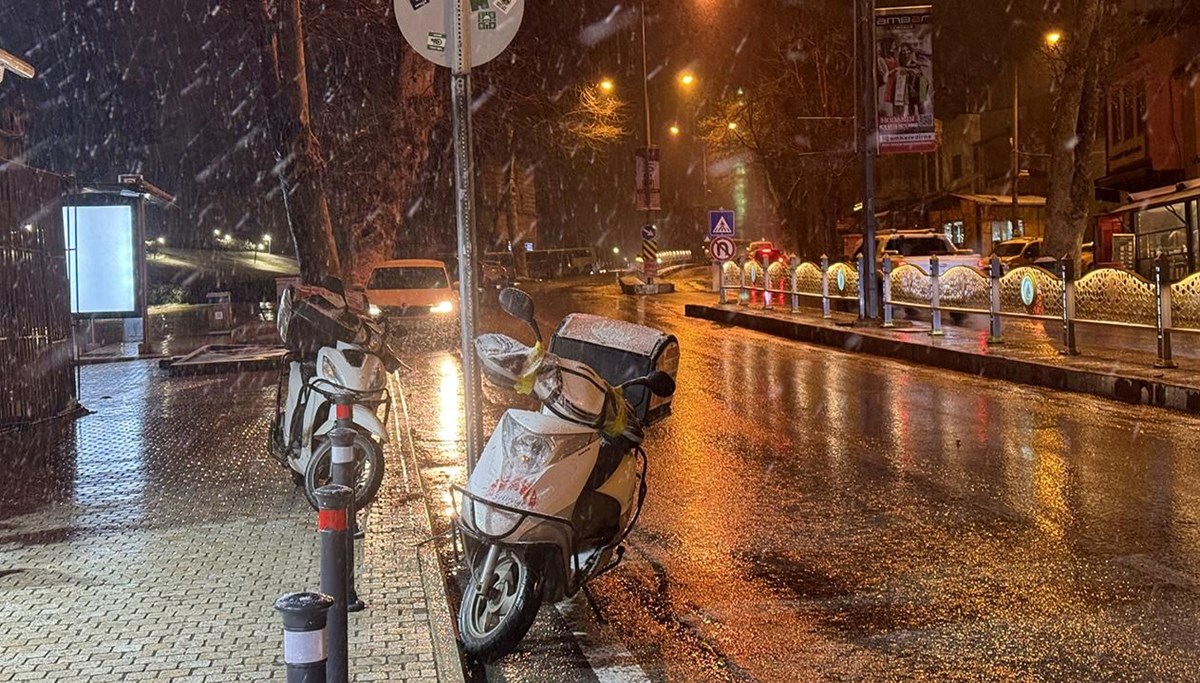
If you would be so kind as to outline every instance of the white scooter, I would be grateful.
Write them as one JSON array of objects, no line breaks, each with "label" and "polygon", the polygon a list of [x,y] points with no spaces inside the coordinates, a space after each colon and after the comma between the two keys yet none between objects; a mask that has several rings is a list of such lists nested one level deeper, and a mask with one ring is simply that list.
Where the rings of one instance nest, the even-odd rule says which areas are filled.
[{"label": "white scooter", "polygon": [[316,506],[315,491],[329,482],[332,445],[327,434],[335,427],[336,403],[339,399],[351,403],[351,419],[355,432],[355,510],[368,505],[379,491],[384,471],[382,444],[387,441],[386,423],[391,404],[386,374],[400,364],[386,342],[387,332],[364,314],[351,311],[339,281],[328,279],[323,287],[287,287],[281,298],[277,321],[280,336],[289,350],[287,366],[277,386],[276,410],[269,437],[271,454],[290,470],[294,481],[303,486],[310,503]]},{"label": "white scooter", "polygon": [[584,363],[545,353],[529,296],[517,289],[502,290],[500,300],[505,311],[528,324],[538,341],[532,349],[509,337],[497,334],[482,334],[475,343],[484,374],[492,383],[534,396],[542,406],[540,413],[509,408],[501,417],[465,487],[454,487],[462,497],[456,520],[472,572],[459,611],[460,638],[467,652],[486,661],[511,653],[530,628],[542,601],[556,602],[577,593],[590,580],[617,565],[623,553],[622,542],[634,526],[646,494],[646,463],[640,421],[622,391],[639,384],[660,397],[669,397],[675,389],[673,377],[659,370],[614,388]]}]

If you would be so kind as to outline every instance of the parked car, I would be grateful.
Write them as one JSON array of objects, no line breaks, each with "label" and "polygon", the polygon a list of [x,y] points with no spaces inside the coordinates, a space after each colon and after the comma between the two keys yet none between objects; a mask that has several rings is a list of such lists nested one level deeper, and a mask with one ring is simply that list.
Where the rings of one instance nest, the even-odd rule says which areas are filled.
[{"label": "parked car", "polygon": [[491,288],[502,289],[515,283],[512,274],[508,268],[498,261],[488,260],[481,261],[481,277],[483,286]]},{"label": "parked car", "polygon": [[[980,256],[968,250],[956,248],[945,234],[929,231],[903,231],[877,235],[876,262],[876,269],[881,271],[884,254],[891,256],[893,268],[906,264],[914,265],[926,272],[930,271],[931,256],[938,256],[940,271],[944,272],[953,266],[963,266],[976,267]],[[864,250],[860,245],[852,255],[856,259]]]},{"label": "parked car", "polygon": [[[1015,238],[997,244],[992,253],[999,257],[1002,265],[1002,270],[1006,273],[1013,268],[1036,265],[1035,264],[1053,269],[1054,256],[1042,255],[1043,238]],[[1083,243],[1081,250],[1081,273],[1090,272],[1095,266],[1095,247],[1094,242]],[[990,263],[991,255],[986,258],[979,260],[978,267],[986,273]]]},{"label": "parked car", "polygon": [[386,261],[377,265],[372,272],[367,285],[368,310],[371,316],[386,319],[396,324],[399,331],[421,331],[433,334],[449,334],[458,330],[458,298],[444,263],[440,261],[421,259],[402,259]]},{"label": "parked car", "polygon": [[1038,238],[1015,238],[997,244],[988,257],[979,260],[978,265],[979,269],[985,272],[990,266],[991,256],[997,256],[1000,260],[1003,272],[1007,272],[1013,268],[1033,265],[1040,258],[1042,240]]},{"label": "parked car", "polygon": [[776,248],[771,241],[763,240],[750,242],[747,248],[747,258],[752,259],[761,264],[766,260],[770,262],[782,260],[786,261],[787,257],[785,253],[781,250]]}]

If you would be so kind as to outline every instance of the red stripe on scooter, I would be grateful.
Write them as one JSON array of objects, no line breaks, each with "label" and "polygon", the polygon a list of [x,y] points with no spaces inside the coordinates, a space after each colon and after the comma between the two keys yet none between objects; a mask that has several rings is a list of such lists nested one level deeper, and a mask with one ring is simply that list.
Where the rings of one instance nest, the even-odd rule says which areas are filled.
[{"label": "red stripe on scooter", "polygon": [[343,509],[341,510],[318,510],[318,527],[319,531],[343,531],[347,530],[347,511]]},{"label": "red stripe on scooter", "polygon": [[352,415],[352,406],[347,404],[336,405],[336,411],[335,415],[337,420],[343,420],[350,419]]}]

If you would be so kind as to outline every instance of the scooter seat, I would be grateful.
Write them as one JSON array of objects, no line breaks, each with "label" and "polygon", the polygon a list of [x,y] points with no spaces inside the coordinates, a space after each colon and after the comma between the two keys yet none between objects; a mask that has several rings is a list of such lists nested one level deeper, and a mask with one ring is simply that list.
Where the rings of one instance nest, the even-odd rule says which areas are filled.
[{"label": "scooter seat", "polygon": [[618,501],[607,495],[593,490],[585,489],[581,494],[575,507],[573,517],[578,542],[594,541],[604,544],[615,538],[619,531],[621,507]]}]

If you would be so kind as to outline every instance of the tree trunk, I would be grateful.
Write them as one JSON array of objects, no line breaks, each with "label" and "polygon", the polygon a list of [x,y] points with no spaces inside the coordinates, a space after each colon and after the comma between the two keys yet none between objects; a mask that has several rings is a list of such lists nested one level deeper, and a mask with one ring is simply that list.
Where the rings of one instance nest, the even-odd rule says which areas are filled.
[{"label": "tree trunk", "polygon": [[1058,91],[1051,134],[1050,182],[1047,203],[1047,223],[1042,254],[1057,258],[1068,256],[1078,265],[1083,234],[1087,225],[1087,206],[1092,184],[1089,155],[1093,149],[1099,102],[1098,91],[1098,77],[1102,46],[1097,28],[1100,20],[1101,0],[1079,0],[1076,26],[1068,35],[1065,51],[1065,66]]},{"label": "tree trunk", "polygon": [[342,270],[324,189],[323,162],[311,124],[309,108],[303,25],[300,0],[280,0],[276,13],[272,13],[270,0],[261,0],[262,41],[264,50],[264,87],[267,97],[267,116],[274,142],[277,163],[274,169],[281,185],[289,227],[295,246],[302,282],[317,283],[323,275],[341,276]]}]

